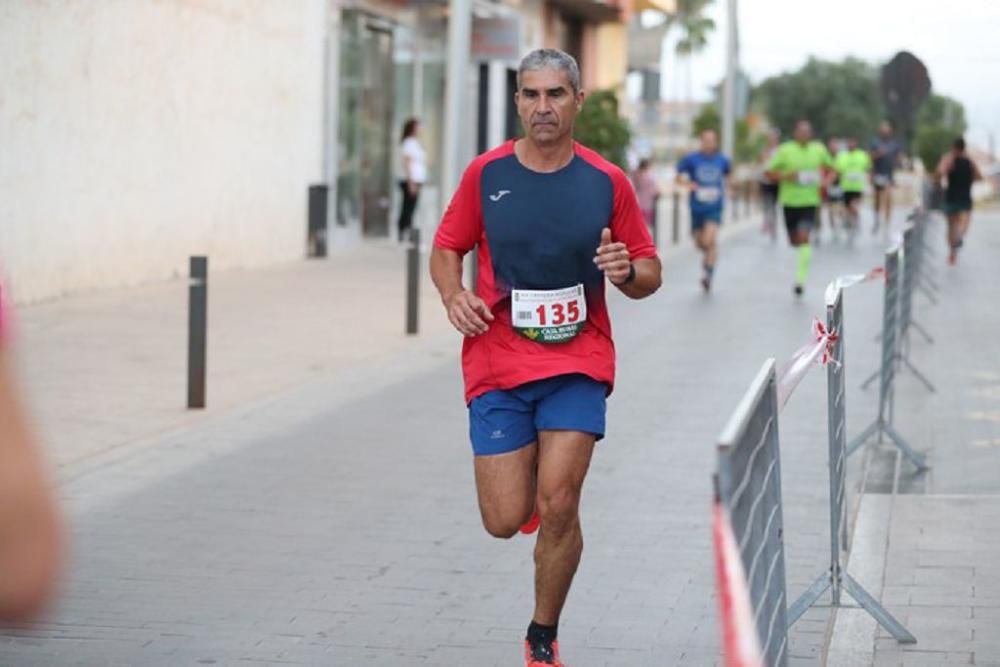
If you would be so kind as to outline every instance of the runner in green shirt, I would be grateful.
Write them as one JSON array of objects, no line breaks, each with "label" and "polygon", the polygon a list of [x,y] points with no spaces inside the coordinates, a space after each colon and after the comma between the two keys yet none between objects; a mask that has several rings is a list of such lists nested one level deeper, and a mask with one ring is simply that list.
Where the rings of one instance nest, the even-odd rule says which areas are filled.
[{"label": "runner in green shirt", "polygon": [[795,126],[794,139],[781,145],[770,161],[768,174],[772,181],[779,182],[779,201],[783,208],[786,227],[790,244],[797,249],[797,268],[794,292],[798,297],[802,295],[811,257],[810,233],[817,222],[818,209],[821,203],[820,184],[833,181],[832,159],[824,144],[813,140],[811,123],[801,119]]},{"label": "runner in green shirt", "polygon": [[840,186],[844,193],[844,200],[847,210],[848,240],[853,243],[858,228],[859,218],[860,201],[868,185],[870,172],[872,168],[872,161],[868,152],[858,147],[857,137],[848,138],[847,150],[841,153],[836,157],[834,165],[840,179]]}]

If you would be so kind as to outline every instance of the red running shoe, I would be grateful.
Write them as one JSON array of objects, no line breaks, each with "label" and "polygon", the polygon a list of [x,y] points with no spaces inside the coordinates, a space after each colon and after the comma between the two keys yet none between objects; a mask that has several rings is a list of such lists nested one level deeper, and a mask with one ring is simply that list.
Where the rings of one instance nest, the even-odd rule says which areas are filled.
[{"label": "red running shoe", "polygon": [[558,641],[555,640],[550,643],[540,643],[533,645],[527,639],[525,642],[525,655],[526,667],[566,667],[559,659]]},{"label": "red running shoe", "polygon": [[540,518],[536,510],[532,514],[528,521],[520,527],[520,533],[527,535],[532,534],[538,530],[540,523]]}]

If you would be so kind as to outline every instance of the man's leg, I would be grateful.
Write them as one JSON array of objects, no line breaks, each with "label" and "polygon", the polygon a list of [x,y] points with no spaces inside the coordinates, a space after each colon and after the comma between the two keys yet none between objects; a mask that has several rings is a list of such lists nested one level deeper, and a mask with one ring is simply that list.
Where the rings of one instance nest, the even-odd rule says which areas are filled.
[{"label": "man's leg", "polygon": [[536,601],[533,621],[540,625],[553,626],[557,624],[582,553],[583,541],[578,512],[582,486],[590,463],[595,441],[593,434],[570,431],[539,431],[537,503],[541,524],[535,550],[535,583]]},{"label": "man's leg", "polygon": [[872,231],[873,235],[878,233],[881,212],[885,193],[885,187],[876,186],[874,196],[874,219]]},{"label": "man's leg", "polygon": [[776,230],[777,214],[777,202],[776,193],[769,189],[764,189],[762,195],[764,219],[764,229],[765,233],[769,234],[772,240],[775,241],[777,236]]},{"label": "man's leg", "polygon": [[704,282],[710,284],[714,276],[714,272],[717,261],[718,252],[717,247],[717,240],[719,224],[715,221],[708,221],[704,226],[702,232],[703,236],[704,252],[703,264],[704,274]]},{"label": "man's leg", "polygon": [[885,231],[888,232],[891,220],[892,210],[892,185],[890,182],[884,189],[883,199]]},{"label": "man's leg", "polygon": [[971,210],[964,210],[960,216],[959,229],[959,242],[964,244],[964,239],[971,223]]},{"label": "man's leg", "polygon": [[480,510],[484,526],[488,533],[495,537],[505,539],[512,537],[530,517],[535,508],[536,478],[535,470],[538,457],[538,446],[536,442],[508,453],[475,457],[475,476]]},{"label": "man's leg", "polygon": [[692,232],[692,238],[695,245],[703,254],[705,250],[704,235],[704,226],[699,226],[694,228]]},{"label": "man's leg", "polygon": [[859,226],[860,210],[860,196],[851,199],[848,205],[846,223],[848,240],[853,243],[854,237]]},{"label": "man's leg", "polygon": [[805,282],[807,278],[812,252],[812,248],[810,244],[810,230],[818,212],[817,208],[785,208],[786,224],[790,245],[796,249],[797,257],[796,279],[793,292],[799,297],[803,294]]},{"label": "man's leg", "polygon": [[957,245],[959,230],[959,217],[957,213],[946,212],[947,230],[947,239],[949,251],[948,260],[948,264],[955,264],[957,257]]}]

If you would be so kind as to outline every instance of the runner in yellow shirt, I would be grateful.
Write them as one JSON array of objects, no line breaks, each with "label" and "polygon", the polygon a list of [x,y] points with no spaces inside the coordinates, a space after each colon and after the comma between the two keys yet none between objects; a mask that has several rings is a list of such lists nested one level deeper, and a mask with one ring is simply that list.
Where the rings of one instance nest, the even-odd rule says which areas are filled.
[{"label": "runner in yellow shirt", "polygon": [[812,254],[810,235],[818,220],[818,210],[821,204],[820,187],[824,182],[830,182],[834,173],[832,169],[833,161],[826,147],[820,142],[813,140],[811,123],[807,120],[800,120],[796,124],[792,140],[781,145],[773,157],[768,167],[768,174],[772,181],[779,183],[779,201],[783,208],[786,227],[790,244],[797,249],[797,267],[794,292],[797,296],[802,296]]},{"label": "runner in yellow shirt", "polygon": [[856,137],[850,137],[848,141],[846,150],[837,155],[834,165],[840,179],[840,187],[844,194],[844,201],[847,211],[846,221],[849,242],[853,244],[859,224],[860,203],[868,184],[872,165],[872,161],[868,152],[860,148]]}]

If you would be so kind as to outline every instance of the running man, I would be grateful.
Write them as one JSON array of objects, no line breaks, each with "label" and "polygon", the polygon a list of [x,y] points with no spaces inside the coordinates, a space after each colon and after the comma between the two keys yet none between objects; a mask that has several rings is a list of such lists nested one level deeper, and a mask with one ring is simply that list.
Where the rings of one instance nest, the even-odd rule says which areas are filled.
[{"label": "running man", "polygon": [[810,234],[817,221],[820,202],[820,185],[831,176],[832,159],[824,144],[812,139],[812,128],[809,120],[801,120],[796,123],[792,140],[781,145],[769,164],[769,177],[779,184],[779,200],[783,208],[786,227],[790,244],[797,249],[797,267],[794,291],[796,296],[802,296],[812,254]]},{"label": "running man", "polygon": [[960,137],[954,141],[952,149],[943,155],[934,173],[934,178],[939,185],[946,180],[944,203],[944,209],[948,222],[949,264],[954,266],[957,262],[958,251],[962,246],[971,221],[971,213],[973,205],[971,192],[973,183],[983,178],[977,165],[967,156],[964,138]]},{"label": "running man", "polygon": [[873,163],[873,174],[872,181],[875,188],[874,207],[874,222],[872,234],[876,236],[883,220],[887,232],[891,218],[892,210],[892,189],[894,185],[894,171],[899,162],[901,151],[899,145],[893,138],[892,126],[887,122],[883,122],[880,126],[878,139],[873,142],[870,153]]},{"label": "running man", "polygon": [[[844,218],[844,193],[838,179],[826,179],[821,189],[822,199],[827,210],[831,235],[835,240],[838,236],[838,220]],[[830,139],[827,144],[828,150],[834,162],[843,151],[843,143],[841,139],[835,137]],[[818,216],[814,242],[819,246],[821,238],[822,216]]]},{"label": "running man", "polygon": [[715,130],[707,129],[700,134],[701,149],[682,158],[677,167],[677,182],[690,189],[690,204],[691,226],[695,244],[703,254],[703,274],[701,284],[705,292],[710,291],[718,254],[717,247],[718,228],[722,221],[724,197],[727,187],[731,190],[730,175],[731,169],[729,159],[718,151],[718,138]]},{"label": "running man", "polygon": [[860,204],[869,180],[869,173],[872,167],[872,162],[868,152],[860,148],[856,137],[849,137],[846,149],[835,157],[834,162],[835,169],[839,175],[839,183],[841,188],[846,209],[846,221],[848,240],[853,243],[859,224]]},{"label": "running man", "polygon": [[[478,157],[468,167],[437,232],[431,257],[431,274],[452,325],[465,336],[462,362],[479,505],[485,531],[502,540],[533,529],[536,515],[541,525],[535,547],[535,607],[524,645],[528,667],[560,666],[557,624],[584,548],[578,506],[595,443],[605,434],[605,402],[615,379],[615,353],[606,301],[606,282],[633,299],[651,296],[661,284],[661,266],[629,180],[620,169],[572,140],[574,121],[584,99],[577,62],[562,50],[542,49],[531,52],[520,64],[515,104],[526,134]],[[475,293],[462,285],[462,257],[476,249],[480,268]]]},{"label": "running man", "polygon": [[760,155],[761,170],[760,183],[760,190],[763,213],[763,232],[771,238],[772,242],[776,240],[778,184],[771,181],[767,175],[768,166],[780,143],[780,135],[776,130],[772,130],[767,133],[766,144]]}]

